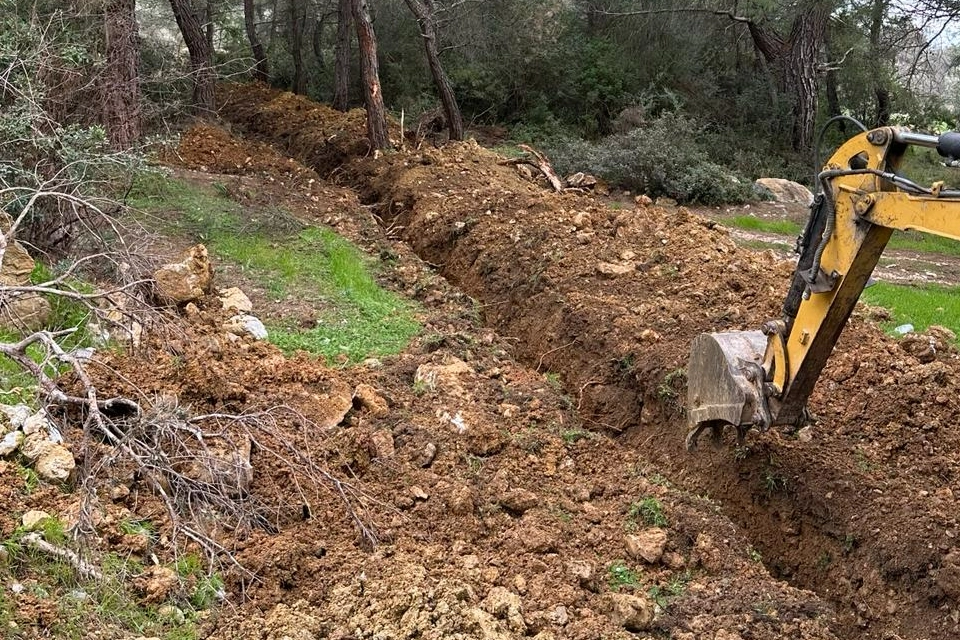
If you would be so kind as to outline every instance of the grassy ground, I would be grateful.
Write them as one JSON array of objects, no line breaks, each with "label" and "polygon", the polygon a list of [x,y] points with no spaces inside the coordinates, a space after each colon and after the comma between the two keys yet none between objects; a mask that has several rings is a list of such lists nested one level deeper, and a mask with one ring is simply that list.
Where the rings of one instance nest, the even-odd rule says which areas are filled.
[{"label": "grassy ground", "polygon": [[932,325],[942,325],[960,335],[960,287],[925,286],[919,287],[896,285],[880,282],[864,291],[862,299],[869,304],[886,308],[892,312],[893,318],[884,325],[888,330],[904,324],[912,324],[917,331],[921,331]]},{"label": "grassy ground", "polygon": [[420,327],[414,318],[415,308],[401,297],[379,287],[374,279],[372,263],[348,242],[326,228],[302,225],[284,210],[249,211],[229,198],[223,189],[198,185],[175,179],[151,176],[139,180],[129,202],[135,209],[162,215],[174,232],[193,236],[208,246],[218,259],[231,261],[240,267],[278,300],[291,297],[310,303],[321,312],[314,327],[302,328],[293,320],[267,322],[270,340],[286,351],[302,350],[332,358],[356,362],[370,356],[400,352]]}]

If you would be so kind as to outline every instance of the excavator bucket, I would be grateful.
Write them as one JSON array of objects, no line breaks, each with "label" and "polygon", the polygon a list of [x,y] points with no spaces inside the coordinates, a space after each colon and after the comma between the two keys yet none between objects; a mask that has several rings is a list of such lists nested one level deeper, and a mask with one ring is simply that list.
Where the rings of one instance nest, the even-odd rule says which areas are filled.
[{"label": "excavator bucket", "polygon": [[696,450],[698,437],[709,428],[715,445],[719,445],[723,429],[728,424],[738,429],[738,436],[741,440],[748,429],[758,421],[764,406],[759,395],[763,380],[762,364],[767,342],[766,336],[761,331],[737,331],[731,332],[701,334],[694,339],[687,371],[688,385],[687,413],[690,429],[686,441],[688,450]]}]

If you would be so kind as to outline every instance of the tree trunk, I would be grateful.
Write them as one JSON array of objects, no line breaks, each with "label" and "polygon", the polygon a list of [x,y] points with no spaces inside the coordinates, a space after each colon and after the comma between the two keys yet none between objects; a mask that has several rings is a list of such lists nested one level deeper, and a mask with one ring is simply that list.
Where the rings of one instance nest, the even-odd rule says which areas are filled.
[{"label": "tree trunk", "polygon": [[306,94],[306,80],[303,57],[303,40],[306,18],[306,8],[301,0],[290,0],[289,5],[290,31],[290,47],[294,68],[293,81],[291,89],[295,94]]},{"label": "tree trunk", "polygon": [[385,109],[379,77],[377,54],[377,43],[369,9],[368,0],[351,0],[353,17],[357,30],[363,88],[367,114],[367,122],[368,136],[373,149],[384,149],[390,146]]},{"label": "tree trunk", "polygon": [[244,0],[244,18],[246,34],[250,43],[252,52],[255,62],[255,66],[253,72],[254,79],[265,83],[269,82],[269,63],[262,43],[256,31],[254,0]]},{"label": "tree trunk", "polygon": [[451,84],[443,69],[439,58],[438,41],[436,26],[436,13],[433,0],[405,0],[407,5],[415,16],[420,27],[430,70],[446,114],[449,131],[449,139],[454,140],[464,140],[464,129],[462,115]]},{"label": "tree trunk", "polygon": [[323,48],[323,33],[327,15],[323,14],[316,21],[314,27],[312,39],[313,52],[321,74],[325,67],[325,58]]},{"label": "tree trunk", "polygon": [[335,47],[334,78],[334,91],[332,103],[333,108],[340,111],[346,111],[349,104],[350,62],[350,29],[352,21],[352,0],[339,0],[338,11],[338,21]]},{"label": "tree trunk", "polygon": [[191,4],[190,0],[169,0],[177,23],[189,52],[194,87],[192,99],[194,109],[201,115],[212,116],[216,111],[215,95],[216,74],[212,64],[212,48],[198,16]]},{"label": "tree trunk", "polygon": [[880,45],[883,25],[888,12],[889,0],[874,0],[871,9],[871,25],[869,34],[871,75],[873,83],[873,90],[876,101],[876,115],[874,125],[878,127],[888,125],[891,113],[891,95],[887,82],[888,75],[883,68],[883,53]]},{"label": "tree trunk", "polygon": [[[832,68],[828,68],[825,77],[825,87],[827,103],[828,116],[833,117],[841,115],[841,111],[836,70]],[[829,35],[826,35],[824,42],[824,55],[828,63],[831,60],[832,52]],[[846,134],[846,122],[842,120],[837,123],[841,134]]]},{"label": "tree trunk", "polygon": [[127,149],[136,143],[141,135],[141,112],[138,70],[139,53],[137,41],[137,24],[135,16],[135,0],[108,0],[104,6],[106,63],[101,91],[102,117],[112,149],[120,150]]},{"label": "tree trunk", "polygon": [[814,132],[817,107],[817,62],[819,53],[824,41],[830,10],[830,2],[818,1],[807,7],[801,7],[793,22],[789,37],[785,39],[750,21],[748,26],[755,45],[764,57],[778,72],[781,89],[792,98],[793,126],[791,143],[795,150],[807,150],[811,148]]}]

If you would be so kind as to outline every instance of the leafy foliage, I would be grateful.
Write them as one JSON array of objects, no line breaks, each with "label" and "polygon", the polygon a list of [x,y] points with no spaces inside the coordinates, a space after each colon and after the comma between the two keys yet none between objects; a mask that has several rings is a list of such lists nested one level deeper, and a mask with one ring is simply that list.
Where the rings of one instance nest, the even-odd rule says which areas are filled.
[{"label": "leafy foliage", "polygon": [[677,114],[664,114],[645,127],[625,134],[614,134],[597,142],[571,141],[561,142],[549,149],[556,168],[563,173],[586,171],[601,177],[613,185],[655,196],[667,196],[684,203],[718,204],[728,202],[742,202],[756,197],[751,183],[710,160],[698,141],[699,128],[693,120]]}]

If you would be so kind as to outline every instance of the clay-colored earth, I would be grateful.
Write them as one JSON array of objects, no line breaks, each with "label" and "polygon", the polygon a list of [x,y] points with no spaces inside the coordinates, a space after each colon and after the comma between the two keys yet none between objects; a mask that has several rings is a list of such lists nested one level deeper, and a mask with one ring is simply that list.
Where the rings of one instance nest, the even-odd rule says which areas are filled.
[{"label": "clay-colored earth", "polygon": [[[720,224],[685,210],[638,206],[616,209],[587,195],[551,193],[473,142],[369,155],[361,113],[342,114],[295,96],[258,87],[232,86],[221,110],[234,134],[206,126],[186,136],[173,159],[188,167],[234,173],[258,200],[282,205],[302,220],[327,224],[382,259],[381,283],[420,302],[423,330],[403,354],[337,369],[305,356],[288,359],[268,344],[220,339],[213,302],[186,319],[181,331],[149,343],[139,357],[116,354],[93,371],[102,394],[136,396],[148,404],[164,397],[195,413],[271,413],[243,431],[252,441],[252,484],[239,500],[249,516],[216,537],[243,569],[222,561],[231,600],[203,629],[215,638],[474,638],[877,639],[947,639],[960,635],[960,549],[956,492],[960,491],[958,412],[960,365],[952,338],[936,331],[903,343],[883,335],[866,310],[855,312],[810,402],[816,421],[803,438],[786,433],[751,434],[746,446],[688,453],[684,448],[685,364],[691,339],[702,331],[753,328],[776,315],[793,266],[776,254],[740,248]],[[130,491],[107,510],[165,520],[147,483],[119,474]],[[202,160],[209,139],[238,151],[224,167]],[[47,502],[46,511],[67,510],[71,498],[46,489],[30,499]],[[24,497],[1,488],[8,512],[23,510]],[[174,542],[162,536],[149,552],[168,558]],[[277,183],[314,174],[294,190]],[[219,275],[226,287],[240,277],[228,268]]]}]

